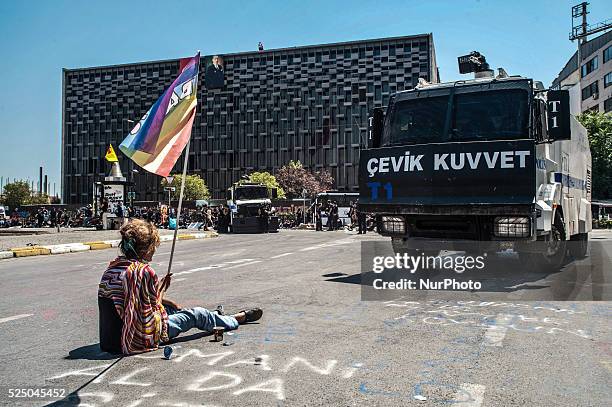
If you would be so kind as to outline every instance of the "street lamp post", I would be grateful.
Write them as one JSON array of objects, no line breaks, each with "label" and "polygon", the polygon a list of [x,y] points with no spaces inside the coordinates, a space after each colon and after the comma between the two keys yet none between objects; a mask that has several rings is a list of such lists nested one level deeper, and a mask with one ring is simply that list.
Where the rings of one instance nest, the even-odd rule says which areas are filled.
[{"label": "street lamp post", "polygon": [[[134,173],[138,173],[138,170],[134,168],[134,164],[133,160],[128,160],[129,164],[129,172],[130,176],[129,183],[129,188],[128,193],[130,205],[133,209],[133,197],[135,188],[134,187]],[[123,121],[129,124],[133,124],[136,123],[132,120],[128,119],[123,119]]]},{"label": "street lamp post", "polygon": [[306,189],[303,189],[302,193],[303,205],[303,224],[307,223],[305,221],[306,217],[305,210],[305,201],[306,193],[307,193]]}]

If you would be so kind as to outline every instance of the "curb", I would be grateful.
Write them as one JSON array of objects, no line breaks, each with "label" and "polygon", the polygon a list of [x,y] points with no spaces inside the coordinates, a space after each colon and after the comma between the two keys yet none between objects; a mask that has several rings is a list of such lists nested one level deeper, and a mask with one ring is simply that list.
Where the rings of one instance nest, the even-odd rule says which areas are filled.
[{"label": "curb", "polygon": [[112,247],[111,244],[106,243],[102,242],[88,242],[84,244],[90,246],[90,250],[98,250],[107,249]]},{"label": "curb", "polygon": [[[90,250],[102,250],[111,248],[115,248],[119,246],[120,240],[109,240],[105,241],[95,241],[80,243],[71,243],[55,245],[35,246],[12,248],[7,251],[0,251],[0,259],[5,259],[19,257],[27,257],[43,255],[50,255],[89,251]],[[210,233],[201,233],[179,234],[176,240],[190,240],[212,238],[219,237],[215,231]],[[160,242],[172,241],[174,235],[165,235],[160,237]]]},{"label": "curb", "polygon": [[187,234],[183,235],[178,235],[177,238],[179,240],[191,240],[196,239],[196,236],[192,234]]},{"label": "curb", "polygon": [[12,258],[14,257],[14,253],[11,251],[0,251],[0,259]]},{"label": "curb", "polygon": [[9,250],[14,254],[14,257],[27,257],[41,255],[50,255],[50,249],[38,246],[31,246],[33,247],[14,248]]}]

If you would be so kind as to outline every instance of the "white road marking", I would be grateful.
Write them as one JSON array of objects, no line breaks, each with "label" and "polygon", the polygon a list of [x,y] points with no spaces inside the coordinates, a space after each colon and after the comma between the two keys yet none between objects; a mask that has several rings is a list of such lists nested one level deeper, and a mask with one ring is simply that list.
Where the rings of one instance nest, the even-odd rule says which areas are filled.
[{"label": "white road marking", "polygon": [[453,407],[479,407],[482,405],[484,398],[484,394],[486,387],[482,385],[476,384],[465,383],[460,386],[460,389],[455,395]]},{"label": "white road marking", "polygon": [[293,254],[293,252],[286,252],[288,253],[284,253],[274,256],[272,256],[271,259],[274,259],[286,256]]},{"label": "white road marking", "polygon": [[0,323],[8,322],[14,320],[16,320],[32,316],[34,314],[19,314],[21,315],[17,315],[0,319]]},{"label": "white road marking", "polygon": [[175,276],[189,274],[193,273],[194,272],[190,270],[186,270],[188,271],[185,271],[173,273],[173,276]]},{"label": "white road marking", "polygon": [[226,263],[233,264],[249,262],[255,260],[253,259],[241,259],[237,260],[230,261],[224,262]]},{"label": "white road marking", "polygon": [[238,264],[230,267],[226,267],[225,269],[231,269],[240,267],[254,264],[262,262],[259,260],[255,260],[257,261],[253,261],[245,263]]},{"label": "white road marking", "polygon": [[217,267],[214,265],[210,266],[207,266],[190,269],[186,271],[186,273],[188,272],[189,273],[201,271],[207,270]]},{"label": "white road marking", "polygon": [[489,326],[486,330],[483,343],[487,346],[501,347],[504,338],[506,334],[508,329],[505,325],[506,325],[510,322],[511,318],[510,316],[502,314],[498,314],[495,320],[495,325]]},{"label": "white road marking", "polygon": [[338,240],[333,242],[325,243],[300,249],[300,251],[308,251],[331,247],[358,242],[357,240],[349,239],[341,239],[343,240]]},{"label": "white road marking", "polygon": [[188,280],[185,278],[180,278],[176,279],[173,279],[174,282],[178,282]]}]

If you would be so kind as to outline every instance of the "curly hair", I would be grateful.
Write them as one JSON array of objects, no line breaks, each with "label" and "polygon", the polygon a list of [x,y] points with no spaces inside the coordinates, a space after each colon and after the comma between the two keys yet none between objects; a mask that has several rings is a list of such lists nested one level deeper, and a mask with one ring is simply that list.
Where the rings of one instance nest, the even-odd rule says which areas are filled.
[{"label": "curly hair", "polygon": [[138,219],[134,219],[125,225],[119,230],[122,237],[119,247],[121,251],[128,259],[149,261],[155,251],[155,248],[159,246],[160,242],[159,233],[157,229],[152,223]]}]

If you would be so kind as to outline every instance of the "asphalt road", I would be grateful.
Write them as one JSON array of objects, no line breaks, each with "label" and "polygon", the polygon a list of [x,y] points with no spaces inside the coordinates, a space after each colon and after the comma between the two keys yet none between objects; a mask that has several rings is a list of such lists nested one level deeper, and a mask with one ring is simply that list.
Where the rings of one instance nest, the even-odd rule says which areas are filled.
[{"label": "asphalt road", "polygon": [[[361,301],[359,279],[361,241],[386,241],[374,235],[360,236],[343,232],[282,231],[273,235],[225,235],[215,239],[178,242],[175,258],[175,275],[168,296],[187,306],[214,307],[223,303],[226,312],[257,305],[266,311],[260,323],[243,326],[225,338],[229,346],[209,341],[212,337],[195,332],[180,339],[171,360],[164,360],[160,351],[120,359],[99,351],[96,292],[99,279],[114,250],[6,260],[0,261],[0,378],[0,405],[46,405],[53,400],[9,399],[10,388],[53,388],[66,391],[58,405],[141,406],[394,406],[403,405],[475,407],[480,406],[611,406],[612,336],[610,326],[612,308],[608,301],[579,301],[575,299],[609,299],[610,279],[609,272],[594,279],[572,266],[553,274],[529,275],[523,282],[503,277],[497,286],[486,286],[499,300],[478,301],[460,297],[444,300],[434,292],[418,292],[387,301]],[[612,233],[597,232],[591,237],[599,244],[598,261],[612,258]],[[165,273],[170,247],[161,246],[152,263],[159,275]],[[562,292],[573,301],[556,301],[560,285],[572,287]]]}]

